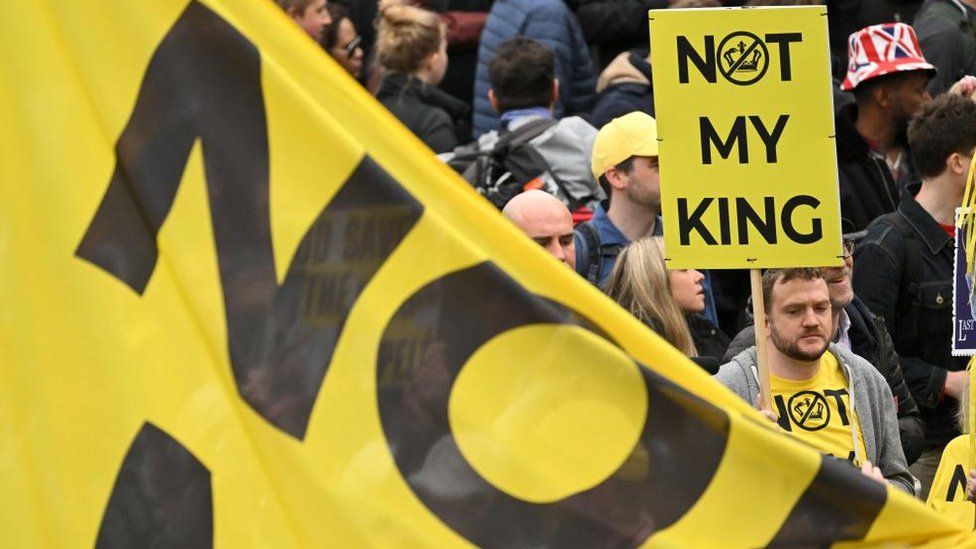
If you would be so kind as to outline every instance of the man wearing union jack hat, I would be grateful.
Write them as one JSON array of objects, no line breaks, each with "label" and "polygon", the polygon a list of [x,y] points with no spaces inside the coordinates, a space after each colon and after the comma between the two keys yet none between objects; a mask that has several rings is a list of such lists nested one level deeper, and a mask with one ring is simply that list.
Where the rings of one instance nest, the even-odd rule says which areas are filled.
[{"label": "man wearing union jack hat", "polygon": [[853,222],[856,230],[863,230],[876,217],[895,210],[906,185],[920,181],[910,156],[905,135],[909,119],[931,98],[926,90],[927,83],[936,73],[936,69],[923,56],[912,27],[901,22],[870,26],[853,33],[849,39],[848,57],[849,67],[841,89],[853,92],[856,102],[839,109],[836,121],[836,134],[842,215]]}]

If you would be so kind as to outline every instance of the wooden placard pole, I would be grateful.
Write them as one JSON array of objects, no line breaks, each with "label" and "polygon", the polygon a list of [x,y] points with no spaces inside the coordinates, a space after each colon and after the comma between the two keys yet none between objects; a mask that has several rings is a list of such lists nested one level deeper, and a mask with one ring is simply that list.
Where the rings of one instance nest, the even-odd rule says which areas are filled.
[{"label": "wooden placard pole", "polygon": [[759,406],[761,410],[772,410],[771,403],[771,387],[768,360],[766,330],[766,319],[760,269],[750,269],[753,313],[757,354],[757,370],[760,389],[760,399]]}]

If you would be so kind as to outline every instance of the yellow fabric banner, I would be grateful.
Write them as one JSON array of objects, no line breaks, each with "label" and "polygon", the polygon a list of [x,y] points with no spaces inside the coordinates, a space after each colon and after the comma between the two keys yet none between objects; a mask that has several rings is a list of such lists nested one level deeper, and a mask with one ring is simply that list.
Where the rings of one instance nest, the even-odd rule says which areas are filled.
[{"label": "yellow fabric banner", "polygon": [[841,227],[825,6],[771,8],[655,10],[650,13],[651,45],[656,114],[659,127],[662,212],[669,265],[678,268],[760,268],[840,265]]},{"label": "yellow fabric banner", "polygon": [[967,468],[970,453],[968,433],[956,437],[948,443],[944,451],[936,473],[926,503],[947,517],[957,521],[963,528],[973,528],[975,515],[973,503],[966,499]]},{"label": "yellow fabric banner", "polygon": [[910,498],[790,439],[511,226],[365,93],[268,0],[66,0],[0,3],[0,280],[0,529],[5,547],[39,547],[540,546],[743,546],[892,542],[955,545],[969,542],[968,533]]}]

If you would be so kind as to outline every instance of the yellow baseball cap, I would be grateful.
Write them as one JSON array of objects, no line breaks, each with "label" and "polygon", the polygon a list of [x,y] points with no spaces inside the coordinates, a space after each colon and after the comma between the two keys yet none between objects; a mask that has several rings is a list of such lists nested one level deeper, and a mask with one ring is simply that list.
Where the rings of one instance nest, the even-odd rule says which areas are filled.
[{"label": "yellow baseball cap", "polygon": [[599,130],[593,144],[591,167],[595,178],[598,178],[611,168],[633,156],[643,156],[654,157],[658,156],[657,124],[655,119],[647,114],[639,111],[635,111],[614,119]]}]

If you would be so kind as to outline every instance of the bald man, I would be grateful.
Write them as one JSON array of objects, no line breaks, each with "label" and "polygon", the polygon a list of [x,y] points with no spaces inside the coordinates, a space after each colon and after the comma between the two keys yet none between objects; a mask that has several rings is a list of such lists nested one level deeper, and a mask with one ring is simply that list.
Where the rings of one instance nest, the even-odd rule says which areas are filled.
[{"label": "bald man", "polygon": [[530,190],[516,196],[507,203],[502,213],[527,235],[547,250],[551,255],[571,268],[575,268],[576,256],[573,235],[574,228],[571,214],[565,205],[557,198],[541,190]]}]

